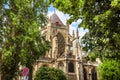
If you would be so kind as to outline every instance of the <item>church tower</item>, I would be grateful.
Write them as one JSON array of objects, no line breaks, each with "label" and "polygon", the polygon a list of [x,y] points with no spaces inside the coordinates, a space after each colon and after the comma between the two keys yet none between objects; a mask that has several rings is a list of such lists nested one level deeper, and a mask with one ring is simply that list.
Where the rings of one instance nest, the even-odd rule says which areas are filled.
[{"label": "church tower", "polygon": [[[48,24],[45,26],[46,27],[42,29],[41,34],[43,37],[51,43],[51,49],[47,52],[45,56],[40,57],[39,61],[38,59],[35,66],[35,70],[33,71],[37,71],[41,66],[47,66],[61,69],[62,70],[66,73],[68,80],[84,80],[83,65],[82,58],[82,54],[79,53],[82,53],[81,47],[79,43],[79,33],[77,28],[76,32],[75,34],[74,30],[72,35],[69,34],[69,24],[64,25],[60,19],[55,12],[50,18],[49,17]],[[88,75],[87,72],[86,75]]]},{"label": "church tower", "polygon": [[74,32],[72,37],[69,33],[69,24],[64,25],[55,12],[50,18],[49,17],[48,23],[45,28],[45,29],[42,30],[42,34],[49,42],[50,40],[51,45],[51,49],[46,54],[46,55],[40,58],[36,66],[37,70],[40,66],[46,66],[58,68],[62,70],[66,73],[68,80],[79,80],[77,79],[78,71],[77,67],[78,61],[77,62],[78,53],[78,44],[79,36],[78,38],[78,33],[77,31],[76,36],[75,36]]}]

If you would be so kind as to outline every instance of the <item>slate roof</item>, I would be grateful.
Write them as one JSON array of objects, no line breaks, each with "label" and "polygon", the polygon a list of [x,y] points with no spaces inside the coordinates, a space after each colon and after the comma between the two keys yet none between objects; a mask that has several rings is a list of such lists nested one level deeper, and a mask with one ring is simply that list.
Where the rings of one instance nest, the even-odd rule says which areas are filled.
[{"label": "slate roof", "polygon": [[60,19],[55,12],[50,18],[51,23],[54,24],[58,25],[59,26],[64,26],[64,25]]}]

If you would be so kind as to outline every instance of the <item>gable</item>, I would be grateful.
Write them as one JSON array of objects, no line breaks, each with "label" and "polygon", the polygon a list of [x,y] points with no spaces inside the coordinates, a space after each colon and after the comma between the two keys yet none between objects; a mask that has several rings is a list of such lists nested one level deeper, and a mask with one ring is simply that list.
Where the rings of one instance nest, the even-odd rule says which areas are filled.
[{"label": "gable", "polygon": [[59,26],[64,26],[64,25],[55,12],[50,18],[51,23],[56,25]]}]

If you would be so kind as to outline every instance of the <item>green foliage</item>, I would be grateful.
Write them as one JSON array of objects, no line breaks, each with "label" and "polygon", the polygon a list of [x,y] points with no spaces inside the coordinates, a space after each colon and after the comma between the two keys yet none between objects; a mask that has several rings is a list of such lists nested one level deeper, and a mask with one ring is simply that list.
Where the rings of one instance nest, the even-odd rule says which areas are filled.
[{"label": "green foliage", "polygon": [[99,69],[99,74],[100,80],[120,80],[120,67],[119,62],[118,62],[114,60],[107,60],[105,61],[99,66],[98,71]]},{"label": "green foliage", "polygon": [[35,79],[33,80],[67,80],[66,76],[62,70],[53,68],[46,67],[43,67],[39,68],[40,69],[36,72]]},{"label": "green foliage", "polygon": [[[5,80],[12,80],[18,71],[19,65],[17,64],[21,63],[21,65],[24,65],[30,68],[30,70],[35,60],[39,58],[40,55],[44,55],[45,52],[50,49],[49,42],[44,39],[40,34],[40,32],[39,27],[40,27],[44,26],[47,20],[46,14],[47,14],[48,3],[44,0],[6,0],[1,0],[0,3],[0,56],[0,71],[4,74]],[[9,7],[6,7],[7,6]]]},{"label": "green foliage", "polygon": [[[82,7],[83,4],[83,0],[77,0],[77,1],[74,1],[74,0],[65,0],[63,1],[63,0],[51,0],[54,6],[58,8],[59,10],[63,11],[65,13],[69,14],[71,17],[70,20],[67,22],[72,23],[73,21],[75,21],[79,19],[79,17],[78,16],[80,16],[81,13],[80,12],[77,12],[80,11],[80,8]],[[79,10],[77,11],[77,10]],[[75,14],[75,15],[74,15]]]},{"label": "green foliage", "polygon": [[63,0],[65,1],[57,0],[53,0],[53,5],[65,13],[66,13],[70,14],[70,18],[69,22],[75,21],[79,19],[82,19],[82,21],[80,25],[78,26],[89,29],[89,31],[82,39],[84,45],[85,43],[84,49],[87,51],[97,51],[94,53],[97,53],[99,58],[100,57],[103,60],[107,58],[114,59],[115,59],[119,60],[120,52],[120,0],[76,0],[78,1],[72,0]]},{"label": "green foliage", "polygon": [[95,61],[97,56],[94,52],[90,52],[86,58],[85,58],[88,62],[88,60],[93,61]]}]

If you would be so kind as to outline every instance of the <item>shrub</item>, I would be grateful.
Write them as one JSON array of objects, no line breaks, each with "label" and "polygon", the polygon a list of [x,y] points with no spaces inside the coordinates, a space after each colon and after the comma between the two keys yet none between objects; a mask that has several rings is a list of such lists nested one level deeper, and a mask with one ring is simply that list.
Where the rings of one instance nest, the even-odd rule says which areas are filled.
[{"label": "shrub", "polygon": [[33,80],[67,80],[66,76],[62,70],[54,68],[46,67],[43,67],[39,68],[40,69],[36,72],[35,76],[35,79]]},{"label": "shrub", "polygon": [[112,60],[107,60],[105,61],[98,67],[100,80],[120,80],[120,65],[118,61]]}]

